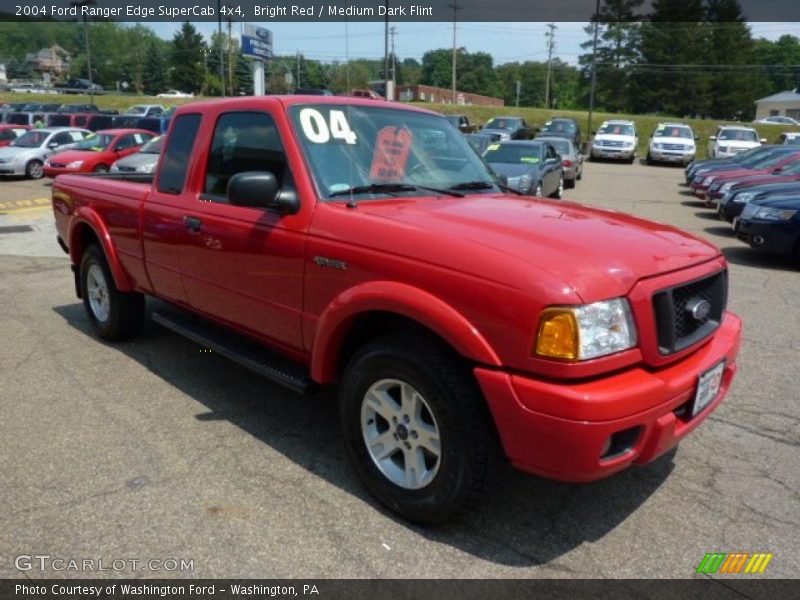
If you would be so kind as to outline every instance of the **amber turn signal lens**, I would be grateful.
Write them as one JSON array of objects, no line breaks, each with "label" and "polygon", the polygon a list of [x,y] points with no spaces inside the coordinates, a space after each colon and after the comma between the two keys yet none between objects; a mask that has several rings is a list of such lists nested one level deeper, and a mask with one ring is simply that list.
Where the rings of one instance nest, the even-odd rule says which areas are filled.
[{"label": "amber turn signal lens", "polygon": [[579,340],[578,325],[573,311],[566,309],[546,309],[542,314],[535,350],[536,354],[542,356],[570,360],[577,360],[579,351]]}]

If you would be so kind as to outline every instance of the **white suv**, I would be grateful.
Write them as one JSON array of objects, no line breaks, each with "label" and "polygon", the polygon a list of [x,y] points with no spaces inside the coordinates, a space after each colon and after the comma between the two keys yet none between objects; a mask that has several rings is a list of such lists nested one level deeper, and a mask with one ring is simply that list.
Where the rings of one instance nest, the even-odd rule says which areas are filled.
[{"label": "white suv", "polygon": [[591,146],[590,159],[605,158],[634,162],[638,143],[638,136],[634,122],[627,120],[609,120],[604,122],[596,132]]},{"label": "white suv", "polygon": [[710,136],[709,151],[709,156],[714,159],[724,158],[728,158],[747,150],[761,145],[767,141],[764,139],[760,139],[757,130],[742,126],[718,126],[714,135]]},{"label": "white suv", "polygon": [[646,163],[651,164],[658,162],[681,163],[685,165],[694,160],[696,153],[695,136],[690,126],[680,123],[659,123],[656,128],[650,140]]}]

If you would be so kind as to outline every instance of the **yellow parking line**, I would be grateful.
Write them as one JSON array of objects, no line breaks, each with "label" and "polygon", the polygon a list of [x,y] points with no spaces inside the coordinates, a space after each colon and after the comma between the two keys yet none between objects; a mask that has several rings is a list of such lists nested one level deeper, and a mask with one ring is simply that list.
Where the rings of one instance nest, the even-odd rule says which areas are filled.
[{"label": "yellow parking line", "polygon": [[36,199],[28,199],[18,200],[0,201],[0,213],[13,213],[51,206],[51,200],[48,198],[38,198]]}]

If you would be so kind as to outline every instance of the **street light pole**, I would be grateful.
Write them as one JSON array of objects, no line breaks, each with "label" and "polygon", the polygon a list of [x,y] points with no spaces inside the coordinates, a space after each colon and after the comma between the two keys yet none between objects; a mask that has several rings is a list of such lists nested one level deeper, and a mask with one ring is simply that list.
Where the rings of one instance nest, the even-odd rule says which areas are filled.
[{"label": "street light pole", "polygon": [[224,54],[224,48],[222,34],[222,29],[221,0],[217,0],[218,31],[219,55],[219,71],[221,90],[221,96],[225,98],[225,85]]}]

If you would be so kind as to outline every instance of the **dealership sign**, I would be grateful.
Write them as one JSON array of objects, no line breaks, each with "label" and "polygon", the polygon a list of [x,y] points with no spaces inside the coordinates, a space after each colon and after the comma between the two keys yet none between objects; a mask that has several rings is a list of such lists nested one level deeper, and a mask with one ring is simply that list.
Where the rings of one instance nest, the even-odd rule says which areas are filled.
[{"label": "dealership sign", "polygon": [[242,53],[244,56],[262,60],[272,58],[273,52],[272,34],[270,30],[250,24],[245,24],[241,40]]}]

